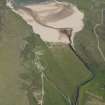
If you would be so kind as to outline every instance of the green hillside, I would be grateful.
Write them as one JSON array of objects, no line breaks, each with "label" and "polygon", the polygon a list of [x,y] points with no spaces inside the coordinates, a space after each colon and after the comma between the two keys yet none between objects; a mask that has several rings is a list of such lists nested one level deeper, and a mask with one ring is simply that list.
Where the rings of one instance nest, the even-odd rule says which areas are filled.
[{"label": "green hillside", "polygon": [[57,105],[55,104],[64,105],[69,105],[71,101],[71,103],[75,102],[76,89],[80,84],[82,82],[88,79],[91,75],[81,62],[67,45],[62,45],[62,44],[51,47],[50,45],[43,42],[38,35],[34,34],[30,26],[29,27],[23,19],[19,16],[13,13],[10,9],[5,6],[5,2],[4,0],[0,0],[0,84],[1,82],[0,89],[0,105],[37,105],[37,98],[41,99],[41,95],[38,96],[40,97],[35,98],[35,93],[37,92],[41,93],[42,85],[41,73],[42,71],[40,70],[43,70],[44,75],[43,79],[44,83],[44,91],[45,93],[43,98],[44,102],[45,105]]}]

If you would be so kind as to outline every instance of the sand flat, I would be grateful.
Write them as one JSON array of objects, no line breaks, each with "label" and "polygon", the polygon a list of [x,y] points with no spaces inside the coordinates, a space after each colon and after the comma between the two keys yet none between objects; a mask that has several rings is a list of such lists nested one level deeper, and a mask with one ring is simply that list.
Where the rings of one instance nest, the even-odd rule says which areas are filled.
[{"label": "sand flat", "polygon": [[[70,6],[66,3],[61,3],[51,2],[53,3],[41,4],[35,5],[37,4],[30,5],[26,5],[25,8],[30,8],[28,9],[32,10],[33,14],[36,13],[37,15],[37,17],[33,17],[32,15],[27,13],[27,11],[24,11],[26,10],[19,8],[21,9],[14,10],[15,12],[16,13],[22,17],[28,24],[32,26],[34,32],[39,34],[42,40],[48,42],[57,42],[66,43],[66,44],[70,43],[70,41],[66,35],[65,34],[61,34],[58,30],[54,29],[55,28],[72,28],[73,30],[73,32],[71,37],[72,45],[73,43],[74,37],[76,33],[77,32],[81,31],[83,29],[84,25],[83,21],[84,15],[81,11],[79,11],[77,7],[73,5],[70,5]],[[35,20],[35,18],[39,19],[40,20]],[[44,25],[46,26],[42,25],[42,24],[46,24]],[[47,27],[50,26],[52,27]],[[54,27],[54,28],[50,28],[53,27]],[[39,23],[43,23],[41,24]],[[10,8],[10,5],[9,6]]]}]

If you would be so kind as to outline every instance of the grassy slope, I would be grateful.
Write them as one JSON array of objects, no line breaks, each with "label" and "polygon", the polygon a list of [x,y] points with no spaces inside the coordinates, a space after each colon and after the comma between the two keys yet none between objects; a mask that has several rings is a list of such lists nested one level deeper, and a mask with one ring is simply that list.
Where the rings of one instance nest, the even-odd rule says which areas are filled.
[{"label": "grassy slope", "polygon": [[[59,46],[54,46],[50,49],[51,53],[48,57],[48,53],[45,59],[47,60],[49,65],[48,70],[46,70],[46,74],[48,78],[62,93],[63,94],[68,97],[70,97],[71,101],[74,101],[75,97],[76,93],[75,95],[76,88],[80,83],[81,82],[82,82],[88,79],[88,78],[90,74],[88,71],[86,71],[83,65],[79,60],[78,62],[78,60],[71,50],[70,50],[68,46],[62,45],[57,45]],[[50,60],[52,59],[52,61],[50,64]],[[50,57],[52,56],[53,58]]]},{"label": "grassy slope", "polygon": [[[4,5],[4,0],[0,1],[0,2],[0,14],[2,14],[0,19],[1,19],[2,26],[0,28],[1,28],[0,31],[0,85],[0,105],[28,105],[27,102],[27,97],[26,97],[24,92],[20,90],[20,86],[21,82],[18,77],[19,73],[21,73],[23,71],[23,67],[19,64],[20,60],[19,57],[20,51],[25,43],[22,40],[22,38],[30,32],[26,31],[23,32],[23,28],[25,31],[29,27],[25,26],[24,22],[14,15],[11,11],[12,10],[7,9]],[[21,26],[22,25],[25,27],[21,28]]]},{"label": "grassy slope", "polygon": [[[27,52],[25,58],[32,54],[33,49],[38,46],[39,47],[40,45],[40,49],[44,52],[43,54],[45,55],[41,56],[40,61],[45,68],[46,66],[45,72],[44,72],[46,76],[44,79],[45,81],[45,95],[44,99],[45,105],[49,104],[54,105],[54,101],[60,104],[66,105],[67,104],[68,105],[68,103],[66,99],[66,104],[63,104],[65,103],[65,99],[66,98],[62,97],[62,94],[66,96],[66,97],[70,97],[71,101],[74,101],[75,97],[75,95],[76,87],[82,82],[86,80],[87,80],[90,75],[90,73],[85,69],[84,65],[80,62],[69,48],[70,47],[68,47],[64,45],[58,45],[54,46],[50,49],[45,46],[45,43],[41,42],[38,42],[35,37],[36,36],[31,36],[26,39],[30,39],[32,40],[27,42],[30,42],[27,44],[35,47],[31,48],[31,46],[28,54]],[[52,103],[52,100],[48,98],[54,97],[56,96],[50,96],[52,93],[53,92],[55,92],[58,97],[57,99],[55,97]],[[47,78],[49,82],[47,82],[48,83],[46,87],[46,79]],[[26,59],[25,62],[30,61],[30,57],[29,59]],[[63,100],[59,101],[58,102],[58,98],[60,99],[63,98]],[[30,68],[31,71],[32,67],[32,65]],[[26,47],[24,51],[26,52]],[[52,88],[49,87],[53,86],[52,87]],[[49,93],[50,91],[51,91],[51,93]],[[28,64],[30,65],[29,62]],[[31,59],[32,61],[32,58]]]},{"label": "grassy slope", "polygon": [[[79,62],[77,57],[76,57],[72,51],[73,50],[70,50],[69,46],[64,45],[60,44],[62,45],[57,45],[57,46],[55,45],[50,48],[50,50],[52,54],[53,55],[56,62],[60,68],[61,69],[59,73],[58,69],[55,73],[56,73],[56,77],[58,78],[62,78],[63,79],[57,79],[59,80],[58,83],[58,87],[61,86],[59,87],[64,88],[66,87],[66,89],[65,93],[68,95],[72,95],[76,88],[80,83],[80,79],[81,81],[82,82],[88,79],[90,73],[87,71],[85,71],[85,69],[83,65],[81,65],[81,62]],[[59,84],[60,81],[62,81],[60,82],[64,81],[64,87]],[[67,92],[69,91],[70,93]],[[56,80],[58,80],[56,79],[54,79]]]},{"label": "grassy slope", "polygon": [[[85,93],[88,91],[91,93],[92,93],[97,96],[103,97],[104,102],[105,100],[105,68],[105,63],[99,52],[97,48],[97,42],[95,34],[93,30],[95,25],[101,23],[101,12],[102,8],[105,8],[105,5],[104,0],[67,0],[77,5],[85,14],[85,18],[84,20],[85,24],[85,28],[80,32],[78,34],[76,37],[75,41],[75,45],[76,49],[79,54],[83,59],[85,63],[87,63],[88,66],[95,76],[94,80],[89,83],[83,87],[82,88],[81,90],[80,105],[85,105],[86,101],[85,103],[84,100],[87,101],[88,99],[84,96],[90,95]],[[105,51],[105,35],[104,31],[105,29],[102,28],[105,28],[101,25],[97,30],[98,31],[99,39],[101,44],[100,45],[103,51],[104,53]],[[97,105],[99,105],[98,102]],[[99,28],[102,27],[101,29]]]},{"label": "grassy slope", "polygon": [[[27,63],[30,64],[30,69],[27,73],[27,68],[24,68],[22,64],[19,62],[21,62],[20,55],[27,41],[23,40],[26,37],[31,38],[32,35],[32,41],[28,43],[32,43],[34,42],[35,46],[40,46],[43,51],[44,49],[44,54],[41,60],[44,66],[47,66],[46,70],[46,74],[49,80],[51,80],[57,88],[61,90],[61,92],[67,96],[70,96],[70,99],[74,94],[75,92],[70,91],[72,90],[74,91],[77,85],[84,80],[88,78],[89,74],[89,73],[84,66],[76,57],[71,50],[69,50],[68,46],[63,48],[60,45],[57,49],[55,46],[51,51],[47,47],[44,42],[41,41],[39,37],[36,37],[36,35],[32,33],[32,31],[30,27],[18,16],[14,14],[11,10],[5,7],[5,3],[4,0],[1,0],[0,3],[1,12],[0,10],[1,18],[1,23],[2,25],[0,31],[0,84],[1,82],[0,90],[0,105],[28,105],[28,101],[29,101],[31,105],[35,104],[34,99],[30,91],[27,93],[28,99],[26,96],[25,91],[21,90],[21,83],[23,83],[21,79],[25,79],[25,83],[29,83],[28,81],[32,80],[36,83],[37,79],[39,82],[39,73],[37,78],[36,73],[37,72],[33,72],[34,65],[31,66],[31,63]],[[47,86],[45,82],[45,89],[46,95],[45,93],[45,104],[48,105],[53,101],[48,99],[50,98],[46,98],[47,97],[52,93],[52,97],[56,97],[56,93],[58,97],[54,99],[55,101],[56,102],[60,104],[65,103],[61,105],[66,105],[65,100],[63,102],[64,97],[61,97],[61,96],[57,90],[52,87],[47,83]],[[24,74],[26,75],[21,78],[20,79],[20,74]],[[28,79],[31,78],[30,80],[26,80],[28,75]],[[31,50],[32,46],[30,46],[30,50]],[[55,105],[55,103],[52,103],[52,105]],[[35,41],[34,39],[33,35],[34,36],[35,36]],[[29,50],[26,49],[26,51],[30,51]],[[26,88],[26,86],[24,83],[25,87],[23,88]],[[37,84],[40,86],[40,83]],[[59,49],[60,46],[61,47],[61,49]],[[59,102],[58,100],[57,98],[59,98]],[[55,54],[56,51],[56,56]],[[27,62],[23,63],[24,64]]]}]

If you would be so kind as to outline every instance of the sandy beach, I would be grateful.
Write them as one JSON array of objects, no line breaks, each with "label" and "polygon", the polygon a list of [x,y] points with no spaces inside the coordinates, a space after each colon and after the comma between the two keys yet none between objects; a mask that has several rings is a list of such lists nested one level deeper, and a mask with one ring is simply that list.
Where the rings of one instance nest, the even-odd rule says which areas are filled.
[{"label": "sandy beach", "polygon": [[[67,44],[70,43],[70,41],[67,36],[63,33],[61,33],[55,28],[71,28],[73,29],[71,37],[71,41],[72,46],[74,46],[73,39],[74,41],[75,34],[83,29],[84,25],[83,21],[84,15],[77,7],[72,4],[56,2],[51,2],[47,4],[38,4],[26,5],[23,7],[27,9],[19,8],[16,10],[15,10],[10,2],[7,2],[7,6],[9,6],[12,10],[23,18],[27,23],[28,24],[32,26],[34,32],[40,35],[40,37],[43,41],[50,42],[59,42]],[[26,10],[28,9],[32,12],[30,14],[29,11]]]}]

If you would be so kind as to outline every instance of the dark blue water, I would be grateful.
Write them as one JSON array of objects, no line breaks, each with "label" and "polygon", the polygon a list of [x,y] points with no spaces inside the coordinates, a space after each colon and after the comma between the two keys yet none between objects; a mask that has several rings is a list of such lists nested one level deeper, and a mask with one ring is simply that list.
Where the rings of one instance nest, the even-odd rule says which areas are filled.
[{"label": "dark blue water", "polygon": [[46,2],[55,1],[53,0],[13,0],[17,3],[15,4],[28,4],[39,3]]}]

